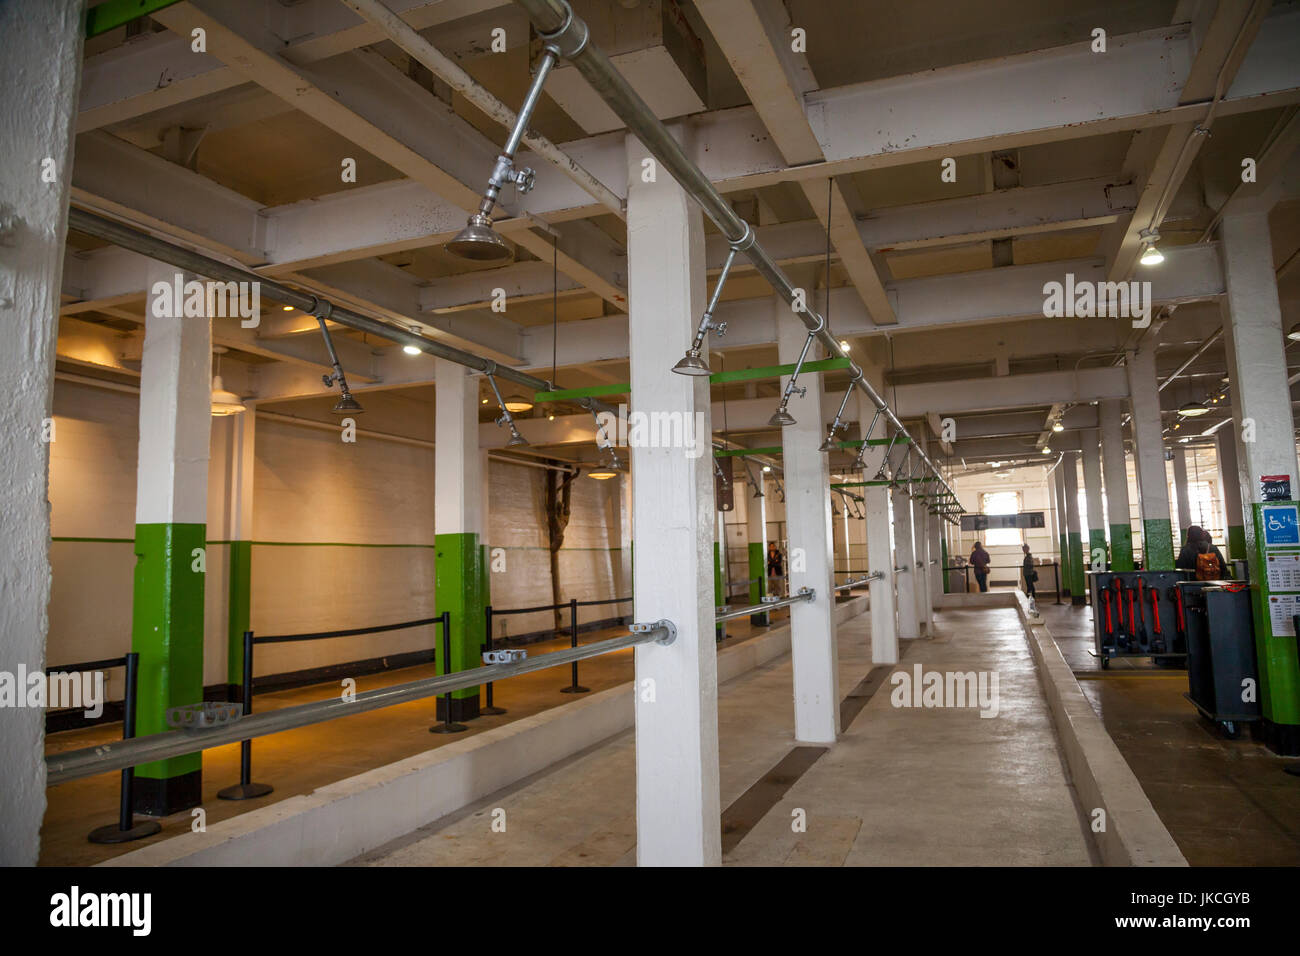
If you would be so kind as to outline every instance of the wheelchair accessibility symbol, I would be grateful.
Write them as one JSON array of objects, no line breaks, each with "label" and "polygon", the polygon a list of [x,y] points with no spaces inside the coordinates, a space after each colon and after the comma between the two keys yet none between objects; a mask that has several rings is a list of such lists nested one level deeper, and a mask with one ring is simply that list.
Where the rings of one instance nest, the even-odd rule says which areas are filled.
[{"label": "wheelchair accessibility symbol", "polygon": [[1300,516],[1295,505],[1284,505],[1286,506],[1264,507],[1262,516],[1264,528],[1265,546],[1300,545]]}]

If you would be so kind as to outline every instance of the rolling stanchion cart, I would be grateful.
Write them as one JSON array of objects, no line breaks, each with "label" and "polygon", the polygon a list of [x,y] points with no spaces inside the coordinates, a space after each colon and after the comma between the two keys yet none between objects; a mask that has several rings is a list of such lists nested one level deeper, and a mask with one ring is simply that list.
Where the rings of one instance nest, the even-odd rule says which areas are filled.
[{"label": "rolling stanchion cart", "polygon": [[1098,658],[1103,669],[1107,669],[1114,658],[1150,658],[1157,666],[1179,666],[1186,658],[1185,616],[1177,585],[1191,578],[1191,571],[1090,571],[1094,632],[1094,650],[1090,652]]},{"label": "rolling stanchion cart", "polygon": [[1187,660],[1189,691],[1184,695],[1206,719],[1219,725],[1230,739],[1239,735],[1241,724],[1261,720],[1260,693],[1249,585],[1243,582],[1221,581],[1187,581],[1177,585],[1185,616],[1188,655]]}]

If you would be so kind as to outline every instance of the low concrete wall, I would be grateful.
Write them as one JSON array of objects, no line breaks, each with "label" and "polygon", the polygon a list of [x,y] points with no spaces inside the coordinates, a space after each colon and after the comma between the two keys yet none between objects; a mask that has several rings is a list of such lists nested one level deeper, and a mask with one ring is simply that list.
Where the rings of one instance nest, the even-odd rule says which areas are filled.
[{"label": "low concrete wall", "polygon": [[[203,833],[186,833],[107,861],[101,866],[244,866],[331,865],[342,863],[415,830],[634,726],[632,683],[628,683],[400,761],[214,824]],[[719,684],[790,652],[790,628],[786,625],[719,652],[717,666]],[[864,595],[835,606],[837,625],[865,612],[869,603]]]},{"label": "low concrete wall", "polygon": [[[1045,623],[1021,591],[977,595],[982,598],[1009,596],[1018,609],[1049,705],[1071,777],[1086,817],[1085,822],[1105,866],[1188,866],[1187,861],[1155,811],[1137,779],[1084,694]],[[1104,811],[1104,830],[1097,832],[1097,810]]]}]

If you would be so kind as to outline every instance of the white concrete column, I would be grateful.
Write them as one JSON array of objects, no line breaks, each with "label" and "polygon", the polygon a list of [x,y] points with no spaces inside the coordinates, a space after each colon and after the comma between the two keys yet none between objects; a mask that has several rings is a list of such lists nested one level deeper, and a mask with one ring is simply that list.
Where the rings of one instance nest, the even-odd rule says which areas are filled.
[{"label": "white concrete column", "polygon": [[[0,612],[0,669],[11,674],[44,670],[50,587],[48,467],[52,420],[52,391],[78,86],[81,71],[85,5],[44,0],[14,0],[0,5],[0,31],[6,47],[0,59],[0,89],[6,91],[6,106],[0,110],[0,181],[6,184],[0,232],[12,228],[14,234],[0,238],[0,325],[6,336],[0,353],[0,467],[6,492],[0,512],[0,581],[4,581]],[[39,851],[39,833],[45,809],[44,712],[41,708],[0,707],[0,763],[5,777],[0,789],[0,866],[35,866]],[[43,181],[44,164],[52,162],[53,181]]]},{"label": "white concrete column", "polygon": [[1133,571],[1133,554],[1130,518],[1130,505],[1124,442],[1122,430],[1122,400],[1108,399],[1099,403],[1099,428],[1107,507],[1108,532],[1110,545],[1110,565],[1114,571]]},{"label": "white concrete column", "polygon": [[[933,627],[933,607],[931,597],[929,562],[930,554],[927,521],[928,514],[923,502],[914,496],[909,499],[914,535],[913,541],[915,565],[916,569],[913,594],[915,598],[918,629],[922,635],[931,634]],[[924,485],[909,485],[915,495]]]},{"label": "white concrete column", "polygon": [[894,565],[902,570],[896,575],[897,589],[897,631],[899,639],[913,639],[920,636],[919,623],[917,612],[916,583],[918,576],[916,564],[912,516],[910,502],[904,490],[894,488],[889,491],[893,517]]},{"label": "white concrete column", "polygon": [[[862,489],[865,497],[867,566],[870,571],[883,573],[883,578],[872,580],[869,585],[872,658],[873,664],[892,664],[898,662],[899,654],[896,618],[896,575],[891,532],[889,490],[883,486],[867,486]],[[867,446],[862,452],[863,480],[872,481],[884,459],[884,446]],[[859,396],[859,438],[866,437],[863,433],[874,417],[875,408],[865,396]],[[874,437],[881,437],[878,430]]]},{"label": "white concrete column", "polygon": [[[819,450],[826,431],[821,412],[823,390],[820,373],[804,373],[797,383],[806,390],[806,395],[793,394],[788,410],[797,422],[781,429],[790,556],[788,567],[791,595],[804,586],[815,590],[815,599],[790,606],[795,707],[795,738],[802,743],[834,743],[839,729],[839,696],[834,618],[832,522],[827,454]],[[804,324],[781,299],[774,297],[779,361],[784,364],[797,362],[807,335]],[[815,347],[807,359],[816,359]],[[781,377],[783,389],[789,377]]]},{"label": "white concrete column", "polygon": [[1237,454],[1237,430],[1231,422],[1215,432],[1217,459],[1222,500],[1224,505],[1227,545],[1226,557],[1230,560],[1246,558],[1243,504]]},{"label": "white concrete column", "polygon": [[1082,550],[1081,516],[1078,507],[1078,452],[1067,451],[1062,462],[1067,534],[1067,545],[1069,550],[1070,584],[1073,603],[1082,603],[1085,595],[1085,583]]},{"label": "white concrete column", "polygon": [[[1267,213],[1257,212],[1225,218],[1221,227],[1223,260],[1227,287],[1225,333],[1230,369],[1239,476],[1243,502],[1256,503],[1262,500],[1258,479],[1265,475],[1285,475],[1290,478],[1292,498],[1299,497],[1293,410],[1286,398],[1289,394],[1281,312],[1273,263],[1273,254]],[[1246,515],[1247,539],[1250,544],[1250,515]]]},{"label": "white concrete column", "polygon": [[676,623],[677,637],[673,645],[645,644],[635,648],[635,707],[638,864],[648,866],[718,865],[721,858],[717,710],[717,682],[713,600],[714,499],[708,379],[678,375],[671,370],[690,345],[705,304],[704,234],[700,210],[663,170],[651,184],[642,180],[642,160],[648,155],[637,139],[626,137],[629,187],[627,208],[630,358],[632,393],[638,411],[679,415],[696,428],[702,448],[632,447],[633,503],[637,533],[634,573],[635,617],[641,623],[665,618]]},{"label": "white concrete column", "polygon": [[444,359],[435,359],[435,436],[438,448],[435,458],[435,534],[482,534],[483,461],[478,444],[478,382],[465,367]]},{"label": "white concrete column", "polygon": [[1179,527],[1178,536],[1179,543],[1185,537],[1187,528],[1194,523],[1189,495],[1188,476],[1186,457],[1186,450],[1180,443],[1172,446],[1173,458],[1174,486]]},{"label": "white concrete column", "polygon": [[1127,352],[1126,364],[1132,415],[1132,432],[1134,440],[1143,534],[1143,567],[1147,570],[1172,570],[1174,557],[1158,388],[1156,375],[1154,342],[1147,342],[1141,350]]},{"label": "white concrete column", "polygon": [[[1085,538],[1086,562],[1091,570],[1106,570],[1107,545],[1103,501],[1100,440],[1099,429],[1083,429],[1080,434],[1082,464],[1086,503],[1086,514],[1087,532]],[[1102,557],[1097,561],[1098,551]]]}]

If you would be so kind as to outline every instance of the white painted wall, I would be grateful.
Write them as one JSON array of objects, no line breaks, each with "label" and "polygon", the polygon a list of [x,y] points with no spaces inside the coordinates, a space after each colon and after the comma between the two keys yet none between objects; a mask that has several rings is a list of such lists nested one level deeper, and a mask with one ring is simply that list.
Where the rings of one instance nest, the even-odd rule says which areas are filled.
[{"label": "white painted wall", "polygon": [[[258,423],[254,484],[252,626],[260,634],[297,633],[389,623],[434,615],[434,448],[360,436],[356,444],[344,444],[335,433],[262,416]],[[50,485],[53,575],[47,660],[58,665],[123,654],[130,646],[138,402],[136,395],[58,380],[53,393],[57,441],[51,445]],[[498,607],[522,607],[552,602],[543,501],[544,471],[493,461],[488,472],[491,501],[488,545],[506,550],[506,571],[491,575],[492,597]],[[563,596],[583,600],[611,598],[621,552],[619,498],[615,484],[583,477],[574,485],[571,518],[559,562]],[[437,630],[425,627],[405,631],[257,648],[256,674],[266,675],[431,648]],[[225,544],[208,544],[205,619],[205,684],[225,682],[229,549]],[[227,428],[213,423],[208,506],[209,542],[219,539],[223,509],[221,474],[229,455]],[[553,626],[546,612],[499,619],[495,634],[517,634]],[[427,404],[394,400],[387,408],[408,434],[420,434],[418,417],[428,411]],[[580,623],[630,614],[630,606],[580,608]],[[109,673],[110,698],[121,698],[120,672]]]}]

